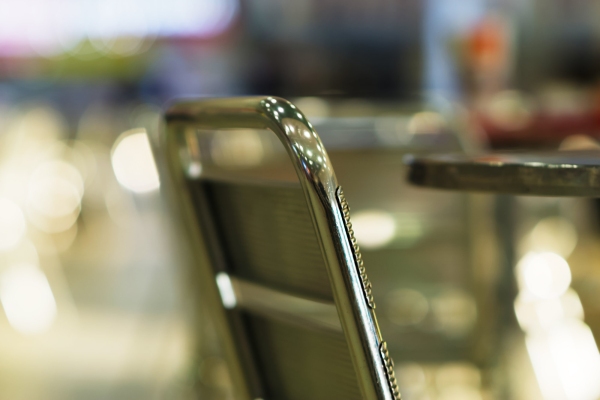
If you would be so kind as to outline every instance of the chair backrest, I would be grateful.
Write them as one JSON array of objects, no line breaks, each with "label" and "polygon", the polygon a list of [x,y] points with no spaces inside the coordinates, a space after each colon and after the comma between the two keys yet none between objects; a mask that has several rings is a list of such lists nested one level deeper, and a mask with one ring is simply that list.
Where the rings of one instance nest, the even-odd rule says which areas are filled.
[{"label": "chair backrest", "polygon": [[192,241],[199,289],[210,308],[225,350],[237,395],[245,399],[400,399],[391,358],[377,326],[371,289],[349,219],[349,209],[322,143],[311,125],[294,105],[282,99],[271,97],[192,100],[176,104],[166,114],[166,133],[163,138],[172,183]]}]

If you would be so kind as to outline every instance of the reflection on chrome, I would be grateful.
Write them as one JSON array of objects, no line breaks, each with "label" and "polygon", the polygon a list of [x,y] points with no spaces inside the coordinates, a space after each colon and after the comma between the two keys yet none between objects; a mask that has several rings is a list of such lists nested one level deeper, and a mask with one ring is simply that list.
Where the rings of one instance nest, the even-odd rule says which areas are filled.
[{"label": "reflection on chrome", "polygon": [[201,176],[203,168],[199,151],[198,150],[198,138],[196,134],[193,130],[188,130],[185,134],[186,145],[180,149],[180,156],[183,168],[188,177],[195,180]]},{"label": "reflection on chrome", "polygon": [[154,191],[160,187],[160,183],[157,169],[148,137],[144,129],[132,129],[121,134],[113,147],[111,159],[114,172],[119,183],[126,188],[137,193],[144,193]]},{"label": "reflection on chrome", "polygon": [[[250,311],[254,313],[285,322],[305,326],[310,326],[316,329],[337,332],[343,332],[336,308],[334,303],[306,297],[301,297],[273,289],[241,279],[230,276],[224,273],[218,273],[217,280],[221,296],[227,298],[232,296],[229,292],[229,284],[232,288],[235,303],[231,308],[235,307]],[[223,274],[227,278],[220,278]],[[219,284],[219,279],[223,280]],[[223,284],[223,290],[220,289]]]},{"label": "reflection on chrome", "polygon": [[45,274],[36,266],[28,264],[23,264],[10,267],[0,274],[0,299],[8,320],[13,328],[23,334],[36,334],[44,332],[50,328],[56,316],[56,303],[51,289]]},{"label": "reflection on chrome", "polygon": [[188,164],[187,168],[188,167],[186,171],[187,176],[192,179],[195,179],[200,177],[202,173],[202,164],[198,161],[192,161]]},{"label": "reflection on chrome", "polygon": [[224,307],[228,309],[232,309],[237,305],[237,300],[235,292],[230,278],[227,273],[221,272],[216,275],[216,281],[221,297],[222,302]]}]

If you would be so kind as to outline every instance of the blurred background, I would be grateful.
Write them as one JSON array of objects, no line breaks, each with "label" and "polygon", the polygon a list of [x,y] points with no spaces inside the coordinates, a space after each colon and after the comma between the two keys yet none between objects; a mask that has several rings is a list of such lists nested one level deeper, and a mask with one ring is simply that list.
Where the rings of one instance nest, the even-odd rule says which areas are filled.
[{"label": "blurred background", "polygon": [[[375,291],[381,328],[394,357],[401,390],[406,400],[544,399],[593,400],[600,399],[600,202],[590,199],[563,199],[454,194],[411,188],[403,184],[402,156],[407,153],[472,152],[493,149],[598,148],[600,121],[600,3],[589,0],[170,0],[0,0],[0,359],[0,399],[231,399],[229,379],[210,324],[194,321],[195,299],[184,288],[177,234],[160,191],[161,184],[152,150],[157,144],[161,113],[173,97],[266,94],[288,98],[304,111],[322,137],[350,203],[355,230]],[[237,140],[234,152],[219,152],[221,163],[256,162],[263,154],[260,140]]]}]

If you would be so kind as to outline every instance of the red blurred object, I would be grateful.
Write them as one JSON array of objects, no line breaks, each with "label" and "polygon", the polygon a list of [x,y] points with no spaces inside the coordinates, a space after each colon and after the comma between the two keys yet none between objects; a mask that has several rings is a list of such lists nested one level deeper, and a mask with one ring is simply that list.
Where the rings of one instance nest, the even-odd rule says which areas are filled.
[{"label": "red blurred object", "polygon": [[556,113],[543,110],[532,112],[527,123],[518,129],[510,129],[499,124],[485,112],[476,112],[476,120],[484,132],[493,148],[520,147],[553,147],[558,145],[566,138],[573,135],[586,135],[600,140],[600,89],[594,97],[594,104],[590,107],[576,112],[562,113]]}]

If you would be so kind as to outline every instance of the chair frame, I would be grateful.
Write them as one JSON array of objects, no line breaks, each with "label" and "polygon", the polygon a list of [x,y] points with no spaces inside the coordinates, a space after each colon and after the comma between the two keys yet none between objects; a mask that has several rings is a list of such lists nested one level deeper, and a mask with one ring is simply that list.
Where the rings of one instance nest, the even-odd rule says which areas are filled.
[{"label": "chair frame", "polygon": [[180,148],[185,147],[192,153],[198,150],[184,138],[197,130],[263,129],[273,132],[284,146],[298,176],[324,257],[336,306],[363,398],[367,400],[399,400],[400,396],[394,374],[393,364],[379,330],[371,288],[350,223],[348,206],[336,178],[328,156],[320,139],[310,123],[296,106],[284,99],[273,97],[249,97],[243,98],[204,99],[179,102],[170,107],[165,115],[166,126],[161,137],[161,146],[170,177],[170,191],[177,195],[176,203],[183,218],[191,241],[199,288],[203,295],[203,300],[209,303],[213,320],[221,336],[237,398],[251,400],[262,396],[257,376],[248,371],[251,367],[248,352],[235,334],[235,323],[227,308],[223,306],[215,279],[217,269],[209,255],[209,230],[198,223],[189,187]]}]

